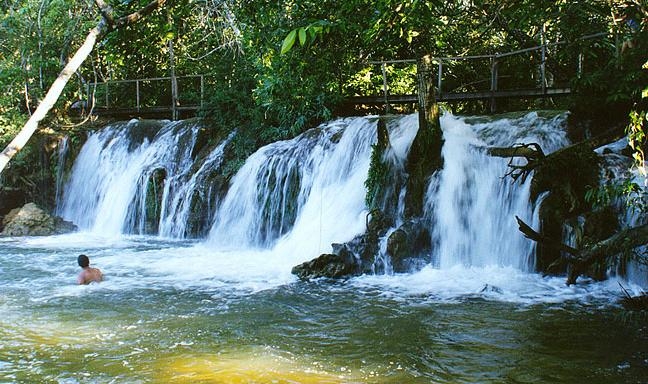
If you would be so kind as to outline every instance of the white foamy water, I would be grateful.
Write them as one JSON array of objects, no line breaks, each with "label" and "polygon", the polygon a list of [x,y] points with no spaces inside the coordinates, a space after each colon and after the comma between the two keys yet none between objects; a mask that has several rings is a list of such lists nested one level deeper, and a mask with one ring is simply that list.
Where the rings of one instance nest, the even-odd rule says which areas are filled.
[{"label": "white foamy water", "polygon": [[468,124],[463,120],[446,113],[441,119],[445,142],[443,148],[444,168],[433,180],[427,196],[427,210],[432,219],[432,227],[435,257],[441,269],[447,269],[459,265],[469,267],[510,266],[523,271],[533,271],[533,244],[519,233],[515,215],[528,223],[534,224],[534,208],[530,201],[530,177],[522,184],[504,176],[508,173],[508,159],[494,157],[486,154],[485,147],[509,147],[518,143],[538,143],[547,154],[567,144],[564,129],[564,116],[549,120],[539,119],[536,114],[532,113],[518,119],[503,119],[486,123]]},{"label": "white foamy water", "polygon": [[482,267],[467,267],[457,265],[444,269],[439,269],[429,266],[416,273],[408,274],[363,276],[352,279],[350,283],[356,290],[378,290],[381,295],[398,300],[408,300],[412,297],[421,302],[453,302],[477,298],[528,305],[543,303],[556,304],[572,301],[605,305],[614,304],[623,294],[619,286],[619,282],[632,294],[636,295],[642,292],[641,286],[614,278],[603,282],[596,282],[586,279],[581,280],[576,284],[568,286],[564,277],[544,277],[540,274],[523,272],[516,268],[492,266]]},{"label": "white foamy water", "polygon": [[[29,290],[31,300],[42,302],[65,297],[83,296],[99,292],[106,293],[145,290],[190,290],[220,297],[244,296],[251,293],[279,288],[298,281],[290,272],[292,264],[284,261],[272,250],[220,251],[192,242],[165,242],[149,237],[104,238],[81,233],[40,238],[3,238],[0,242],[4,249],[12,248],[11,263],[18,264],[17,270],[0,270],[9,277],[25,269],[34,269],[29,279],[6,279],[2,289]],[[622,295],[616,279],[597,283],[584,279],[571,286],[567,286],[564,277],[543,277],[538,274],[525,272],[513,267],[466,267],[457,265],[449,268],[440,269],[429,266],[416,273],[387,275],[365,275],[354,278],[334,289],[350,289],[362,291],[378,291],[383,295],[399,300],[414,298],[418,301],[443,302],[474,298],[523,304],[556,303],[571,301],[611,303]],[[74,280],[79,269],[76,265],[76,257],[80,252],[91,256],[91,265],[101,268],[107,278],[103,283],[77,287]],[[637,294],[642,291],[639,285],[620,281],[632,293]],[[8,256],[0,254],[5,269],[9,265]]]},{"label": "white foamy water", "polygon": [[278,247],[277,252],[289,257],[297,252],[303,257],[314,256],[329,248],[331,242],[347,240],[363,230],[365,212],[363,183],[368,171],[370,146],[375,139],[375,120],[355,118],[339,120],[310,131],[292,140],[274,143],[262,148],[250,157],[234,178],[227,194],[218,210],[208,241],[213,246],[223,248],[266,248]]}]

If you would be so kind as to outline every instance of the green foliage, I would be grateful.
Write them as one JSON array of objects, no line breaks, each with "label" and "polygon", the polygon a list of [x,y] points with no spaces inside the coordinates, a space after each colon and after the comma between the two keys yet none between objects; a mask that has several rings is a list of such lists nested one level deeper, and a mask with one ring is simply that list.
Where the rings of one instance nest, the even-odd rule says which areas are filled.
[{"label": "green foliage", "polygon": [[[573,79],[580,50],[585,52],[583,73],[574,86],[583,96],[576,105],[585,112],[607,110],[601,104],[614,105],[624,117],[645,87],[646,76],[636,64],[645,62],[646,16],[628,5],[614,7],[606,1],[579,2],[527,0],[515,2],[495,2],[491,0],[456,2],[405,0],[367,1],[303,0],[298,2],[175,0],[132,26],[112,32],[99,42],[95,53],[66,90],[54,113],[58,121],[72,102],[84,98],[85,82],[169,76],[172,64],[177,75],[206,75],[206,104],[202,114],[222,131],[238,130],[235,158],[243,158],[257,147],[271,141],[292,137],[342,111],[344,97],[382,93],[382,68],[368,63],[385,59],[415,59],[429,53],[435,56],[459,56],[489,54],[539,45],[541,41],[569,41],[568,45],[552,48],[547,67],[554,79]],[[28,117],[28,108],[32,108],[59,72],[63,61],[73,53],[91,26],[101,18],[91,1],[81,0],[6,0],[0,14],[0,141],[7,142]],[[443,67],[449,89],[481,90],[490,65],[485,62],[481,67],[465,62],[454,62]],[[386,66],[390,94],[412,93],[416,85],[415,64],[397,63]],[[502,63],[502,72],[531,71],[539,65],[539,57],[532,55]],[[110,1],[116,16],[125,15],[147,4],[147,0]],[[611,38],[579,40],[580,36],[614,30],[626,46],[622,51]],[[116,101],[132,102],[134,90],[124,87]],[[646,125],[632,131],[632,141],[641,142]],[[510,82],[531,82],[535,79],[510,78]],[[636,109],[641,118],[646,109]],[[59,130],[53,119],[49,124]]]},{"label": "green foliage", "polygon": [[291,50],[298,37],[299,43],[301,46],[305,46],[309,44],[312,44],[317,40],[318,36],[326,34],[330,31],[331,24],[325,20],[320,20],[303,27],[296,28],[290,31],[283,41],[281,48],[281,54],[284,54]]},{"label": "green foliage", "polygon": [[376,206],[376,199],[378,198],[380,190],[382,189],[389,172],[388,168],[383,159],[384,150],[379,144],[373,144],[371,154],[369,171],[365,183],[366,190],[365,201],[366,205],[370,210],[380,208]]},{"label": "green foliage", "polygon": [[648,193],[639,185],[631,179],[627,178],[619,182],[610,183],[597,187],[588,186],[585,195],[585,200],[592,205],[594,209],[601,209],[612,205],[618,201],[625,202],[625,205],[636,212],[648,212]]}]

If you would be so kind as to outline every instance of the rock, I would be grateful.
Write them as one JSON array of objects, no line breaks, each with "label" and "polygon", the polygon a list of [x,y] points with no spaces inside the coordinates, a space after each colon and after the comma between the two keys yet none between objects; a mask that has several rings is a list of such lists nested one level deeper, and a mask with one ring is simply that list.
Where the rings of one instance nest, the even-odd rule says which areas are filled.
[{"label": "rock", "polygon": [[7,214],[4,219],[4,228],[1,235],[6,236],[44,236],[60,234],[76,231],[77,227],[73,223],[66,221],[59,217],[52,216],[33,203],[29,203],[20,208],[14,209]]},{"label": "rock", "polygon": [[323,254],[312,260],[293,267],[291,272],[299,277],[300,279],[305,280],[323,277],[332,278],[339,278],[358,274],[359,269],[359,265],[353,253],[345,245],[338,245],[336,254]]},{"label": "rock", "polygon": [[[384,266],[377,258],[380,252],[379,242],[381,237],[385,235],[392,220],[377,210],[371,214],[371,220],[368,220],[366,232],[345,243],[337,244],[332,244],[332,253],[323,255],[294,267],[291,272],[304,280],[321,277],[336,278],[359,275],[365,273],[381,273]],[[414,219],[406,222],[389,236],[387,243],[387,255],[390,259],[394,272],[408,272],[419,269],[430,263],[431,245],[430,233],[423,219]]]},{"label": "rock", "polygon": [[431,239],[429,231],[422,221],[418,219],[414,219],[406,222],[391,234],[388,238],[386,252],[391,259],[392,266],[394,272],[409,272],[415,269],[419,269],[424,265],[430,262],[429,258],[431,247]]}]

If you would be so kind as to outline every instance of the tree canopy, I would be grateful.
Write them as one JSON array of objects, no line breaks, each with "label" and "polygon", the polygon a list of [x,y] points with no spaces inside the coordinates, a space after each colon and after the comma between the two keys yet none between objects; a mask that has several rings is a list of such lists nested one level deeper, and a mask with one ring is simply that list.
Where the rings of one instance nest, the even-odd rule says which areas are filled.
[{"label": "tree canopy", "polygon": [[[87,98],[86,87],[89,82],[167,76],[172,67],[177,75],[206,75],[208,100],[201,114],[228,129],[236,128],[243,132],[238,145],[243,153],[270,141],[293,136],[314,124],[342,113],[354,113],[344,108],[344,97],[379,92],[382,85],[378,69],[370,63],[376,60],[417,59],[427,54],[435,56],[460,56],[499,53],[550,43],[558,43],[546,64],[554,79],[567,78],[581,94],[562,106],[597,113],[603,104],[615,112],[606,115],[627,116],[631,109],[645,113],[641,93],[648,82],[642,64],[646,63],[648,19],[645,5],[639,0],[624,1],[592,0],[577,2],[562,0],[528,0],[512,2],[489,0],[455,1],[384,0],[316,1],[308,0],[277,2],[262,0],[169,0],[163,7],[137,23],[115,31],[99,41],[92,57],[77,72],[42,128],[65,129],[70,104]],[[0,15],[0,143],[4,147],[29,116],[90,29],[103,17],[91,0],[2,0]],[[457,61],[446,68],[446,76],[458,87],[477,82],[476,68]],[[391,87],[412,87],[412,67],[393,65],[387,68]],[[148,0],[106,0],[117,15],[128,14],[146,5]],[[532,55],[505,63],[508,67],[535,68],[541,59]],[[455,105],[457,111],[477,112],[475,105]],[[640,140],[644,125],[633,124]],[[509,108],[524,108],[533,104],[511,104]],[[584,70],[576,77],[577,64]],[[596,34],[603,34],[597,38],[581,39]]]}]

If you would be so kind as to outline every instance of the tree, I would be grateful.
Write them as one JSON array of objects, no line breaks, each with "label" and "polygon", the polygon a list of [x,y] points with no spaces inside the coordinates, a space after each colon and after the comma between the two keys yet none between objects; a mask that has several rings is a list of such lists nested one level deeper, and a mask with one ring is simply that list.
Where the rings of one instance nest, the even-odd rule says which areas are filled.
[{"label": "tree", "polygon": [[88,34],[84,42],[69,61],[49,89],[44,98],[22,129],[0,155],[0,174],[4,169],[11,158],[23,148],[38,127],[39,122],[43,119],[58,99],[64,88],[72,76],[91,53],[98,38],[113,30],[132,25],[164,4],[167,0],[153,0],[145,6],[137,11],[119,18],[114,17],[112,8],[102,0],[94,0],[102,15],[102,19]]}]

